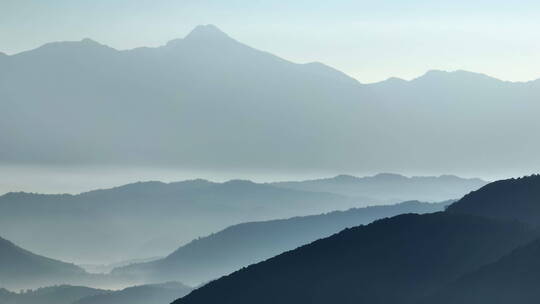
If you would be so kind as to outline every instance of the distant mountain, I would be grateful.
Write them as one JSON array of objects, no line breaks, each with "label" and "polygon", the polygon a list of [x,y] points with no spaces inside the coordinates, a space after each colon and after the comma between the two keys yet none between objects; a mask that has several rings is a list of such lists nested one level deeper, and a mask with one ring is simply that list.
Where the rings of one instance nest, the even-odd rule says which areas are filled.
[{"label": "distant mountain", "polygon": [[459,213],[472,214],[508,220],[517,220],[536,225],[540,225],[540,175],[534,175],[515,179],[502,180],[487,185],[476,191],[469,194],[448,208],[448,212]]},{"label": "distant mountain", "polygon": [[261,263],[255,264],[207,284],[173,303],[182,304],[211,303],[314,303],[399,303],[403,304],[414,303],[467,273],[494,261],[535,237],[536,232],[519,223],[502,221],[474,216],[448,213],[436,213],[421,215],[402,215],[389,219],[380,220],[368,225],[347,229],[337,234],[282,254]]},{"label": "distant mountain", "polygon": [[33,290],[26,290],[19,293],[10,292],[6,290],[0,290],[0,303],[5,304],[70,304],[82,298],[92,296],[109,292],[109,291],[79,286],[61,285],[62,286],[46,287]]},{"label": "distant mountain", "polygon": [[133,276],[147,282],[156,282],[170,280],[177,280],[196,285],[218,278],[248,265],[262,261],[276,255],[338,232],[346,228],[366,224],[378,219],[406,213],[428,213],[440,211],[451,202],[437,203],[422,203],[415,200],[394,205],[369,207],[344,211],[339,211],[326,214],[270,221],[245,223],[229,227],[206,237],[197,239],[181,247],[167,257],[163,259],[147,263],[135,264],[115,269],[112,274],[118,275]]},{"label": "distant mountain", "polygon": [[7,240],[0,238],[0,286],[6,288],[16,288],[45,285],[55,282],[77,278],[84,275],[85,271],[81,268],[75,265],[44,257],[25,250],[19,247]]},{"label": "distant mountain", "polygon": [[174,300],[187,294],[193,289],[178,282],[170,282],[161,284],[136,286],[127,288],[119,291],[115,291],[97,295],[85,297],[77,301],[73,302],[73,304],[137,304],[166,303],[170,303]]},{"label": "distant mountain", "polygon": [[487,184],[485,181],[475,178],[468,179],[450,175],[443,175],[438,177],[430,176],[423,176],[407,177],[396,174],[378,174],[374,176],[358,177],[347,175],[341,175],[331,178],[302,181],[281,182],[273,183],[273,185],[286,188],[308,191],[319,191],[335,193],[353,197],[361,198],[365,201],[380,202],[390,202],[410,200],[435,201],[440,201],[452,198],[459,199],[464,195]]},{"label": "distant mountain", "polygon": [[306,171],[317,172],[371,172],[383,170],[439,172],[498,172],[510,167],[522,170],[540,165],[536,153],[540,148],[533,131],[540,127],[536,114],[540,112],[540,80],[522,83],[505,82],[478,73],[433,71],[411,81],[394,79],[374,84],[361,84],[341,72],[320,63],[297,64],[240,43],[210,24],[197,27],[183,39],[176,39],[160,47],[119,51],[91,40],[50,43],[36,49],[9,56],[0,56],[0,159],[9,164],[100,164],[124,166],[134,165],[201,169],[246,170],[268,169],[292,172]]},{"label": "distant mountain", "polygon": [[66,260],[81,261],[85,264],[154,256],[163,256],[173,251],[180,244],[241,222],[277,219],[346,209],[368,203],[336,194],[287,189],[270,185],[237,180],[221,183],[215,183],[203,180],[195,180],[173,183],[149,182],[136,183],[110,189],[92,191],[76,195],[48,195],[28,193],[10,193],[0,197],[0,229],[8,238],[17,240],[24,247]]},{"label": "distant mountain", "polygon": [[[356,81],[340,72],[320,64],[295,64],[265,52],[256,50],[236,41],[212,25],[197,27],[183,39],[176,39],[159,48],[140,48],[127,51],[118,51],[89,39],[79,41],[50,43],[31,51],[9,56],[0,64],[0,145],[11,148],[0,150],[0,159],[24,162],[47,162],[60,160],[64,163],[101,162],[108,159],[120,164],[144,164],[153,159],[157,165],[190,165],[233,168],[259,165],[262,158],[276,165],[276,160],[302,156],[307,151],[315,151],[316,143],[307,141],[305,135],[316,136],[323,117],[347,106],[330,102],[330,96],[338,92],[352,105],[360,88]],[[96,145],[89,151],[87,147],[92,138],[99,138],[100,145]],[[290,136],[292,128],[305,139]],[[20,137],[30,136],[23,148]],[[38,155],[32,152],[33,148],[42,150]],[[34,89],[21,91],[21,87]],[[288,160],[279,166],[289,165]],[[304,141],[305,146],[297,146]]]},{"label": "distant mountain", "polygon": [[494,263],[487,265],[472,273],[465,276],[437,293],[433,296],[427,298],[422,304],[434,303],[447,304],[475,304],[479,303],[502,304],[510,303],[531,304],[539,303],[540,297],[540,289],[538,288],[540,280],[540,239],[518,249]]}]

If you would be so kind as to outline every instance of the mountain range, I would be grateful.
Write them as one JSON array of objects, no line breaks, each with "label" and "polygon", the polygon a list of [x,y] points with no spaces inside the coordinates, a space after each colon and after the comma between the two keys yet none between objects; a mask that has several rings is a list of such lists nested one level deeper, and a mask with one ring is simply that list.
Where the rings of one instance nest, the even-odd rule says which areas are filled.
[{"label": "mountain range", "polygon": [[450,175],[434,176],[419,176],[407,177],[399,174],[383,173],[372,176],[359,177],[348,175],[340,175],[330,178],[300,181],[278,182],[271,184],[276,186],[299,190],[310,191],[318,191],[334,193],[350,197],[361,198],[366,201],[381,203],[394,203],[397,201],[416,200],[433,202],[451,199],[459,199],[464,195],[487,184],[487,182],[477,178],[462,178]]},{"label": "mountain range", "polygon": [[[355,200],[337,194],[302,191],[282,188],[240,180],[218,183],[201,180],[174,183],[144,182],[126,185],[116,188],[92,191],[76,195],[63,194],[51,195],[28,193],[9,193],[0,197],[0,228],[7,238],[16,240],[25,248],[62,259],[87,264],[164,255],[174,250],[179,244],[222,229],[230,225],[248,221],[282,218],[305,214],[315,214],[340,209],[347,209],[356,205]],[[61,243],[56,242],[58,238],[63,239]]]},{"label": "mountain range", "polygon": [[[271,169],[280,171],[359,172],[389,171],[410,172],[500,172],[505,169],[526,170],[539,164],[535,153],[540,147],[532,131],[539,128],[535,113],[540,111],[540,80],[523,83],[504,82],[481,74],[463,71],[447,72],[433,70],[411,81],[393,79],[373,84],[362,84],[341,72],[320,63],[297,64],[240,43],[210,24],[197,27],[183,39],[177,39],[157,48],[144,47],[120,51],[91,40],[50,43],[36,49],[0,58],[0,146],[0,160],[9,164],[37,165],[74,164],[131,166],[136,165],[186,169],[239,170]],[[100,145],[89,145],[98,139]]]},{"label": "mountain range", "polygon": [[[537,228],[540,222],[531,220],[531,212],[535,212],[538,202],[535,198],[540,184],[539,175],[495,182],[469,194],[449,207],[447,211],[421,215],[407,214],[380,220],[368,225],[346,229],[339,233],[250,266],[211,282],[174,302],[178,304],[207,303],[404,303],[533,303],[537,302],[538,264],[537,260],[539,232]],[[497,197],[502,193],[509,194],[503,197]]]},{"label": "mountain range", "polygon": [[[63,260],[85,264],[94,264],[167,255],[180,245],[238,223],[286,218],[327,212],[383,203],[395,198],[398,203],[401,197],[417,196],[430,199],[441,198],[445,200],[458,198],[486,183],[476,179],[462,179],[455,177],[421,177],[409,178],[387,174],[367,178],[337,177],[316,182],[310,181],[295,183],[261,184],[248,181],[234,180],[222,183],[199,180],[168,183],[156,182],[141,182],[108,189],[96,190],[75,195],[67,194],[50,195],[30,193],[10,193],[0,196],[0,228],[4,237],[16,241],[24,248]],[[365,191],[370,197],[361,196]]]},{"label": "mountain range", "polygon": [[411,202],[388,206],[377,206],[281,220],[240,224],[182,246],[164,259],[117,268],[111,275],[91,275],[75,265],[39,256],[1,238],[0,246],[0,284],[5,287],[38,286],[69,281],[91,284],[101,280],[104,285],[134,275],[146,275],[145,280],[163,280],[174,277],[210,282],[189,293],[191,289],[179,283],[139,286],[117,291],[63,285],[19,293],[0,289],[0,300],[10,304],[47,303],[57,297],[70,301],[80,296],[77,303],[142,303],[150,301],[168,301],[179,298],[175,303],[296,303],[300,302],[321,303],[335,302],[344,303],[443,303],[447,304],[488,302],[501,303],[519,299],[519,303],[535,303],[537,299],[539,232],[540,219],[536,215],[540,174],[527,177],[494,182],[468,194],[458,201],[435,204]]}]

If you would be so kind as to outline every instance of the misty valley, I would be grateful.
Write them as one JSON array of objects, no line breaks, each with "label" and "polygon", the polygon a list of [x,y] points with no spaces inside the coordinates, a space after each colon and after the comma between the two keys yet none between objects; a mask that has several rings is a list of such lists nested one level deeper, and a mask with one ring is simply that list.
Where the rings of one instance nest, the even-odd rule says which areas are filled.
[{"label": "misty valley", "polygon": [[[519,295],[526,304],[537,298],[536,280],[540,277],[537,260],[540,216],[540,175],[492,182],[447,176],[410,178],[393,174],[380,174],[368,177],[340,176],[325,179],[261,184],[248,181],[231,181],[223,183],[195,180],[173,183],[145,182],[73,195],[48,195],[28,193],[9,193],[0,197],[3,236],[0,240],[0,303],[168,303],[180,298],[179,303],[249,303],[348,302],[391,303],[478,303],[478,299],[490,298],[492,303],[504,303]],[[162,230],[171,230],[171,251],[157,252],[161,256],[142,258],[145,252],[130,250],[149,243]],[[384,204],[385,197],[391,194],[404,199],[415,193],[436,193],[438,189],[452,190],[454,199],[424,202],[412,200]],[[372,201],[344,194],[359,192],[371,194]],[[126,261],[105,265],[108,256],[124,257]],[[72,263],[59,260],[55,256],[71,257]],[[225,210],[243,217],[225,217]],[[274,289],[281,290],[271,296],[260,297]],[[26,248],[17,245],[17,239],[28,244]],[[206,224],[221,219],[215,228]],[[103,264],[83,264],[83,261],[98,261]],[[103,238],[103,231],[109,232],[110,239]],[[37,238],[29,237],[28,226]],[[180,240],[196,234],[189,242]],[[492,286],[497,286],[498,293],[493,293]],[[96,225],[81,225],[86,221]],[[383,292],[390,287],[393,293]],[[191,226],[182,222],[190,220]]]}]

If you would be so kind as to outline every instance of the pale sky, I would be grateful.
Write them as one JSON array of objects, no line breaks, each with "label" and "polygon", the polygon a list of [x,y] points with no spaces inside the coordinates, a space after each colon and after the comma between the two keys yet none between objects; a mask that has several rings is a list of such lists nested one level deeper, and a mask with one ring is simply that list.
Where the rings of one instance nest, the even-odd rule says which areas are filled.
[{"label": "pale sky", "polygon": [[383,80],[390,77],[415,78],[431,69],[452,70],[460,69],[484,73],[504,80],[525,81],[540,78],[540,1],[463,0],[445,1],[390,1],[336,0],[332,1],[314,0],[277,0],[271,1],[249,0],[61,0],[0,0],[0,52],[12,54],[31,49],[51,41],[80,40],[87,37],[118,49],[127,49],[142,46],[160,46],[170,40],[182,37],[198,24],[214,24],[234,38],[256,48],[267,51],[289,60],[300,63],[319,61],[339,69],[365,83]]}]

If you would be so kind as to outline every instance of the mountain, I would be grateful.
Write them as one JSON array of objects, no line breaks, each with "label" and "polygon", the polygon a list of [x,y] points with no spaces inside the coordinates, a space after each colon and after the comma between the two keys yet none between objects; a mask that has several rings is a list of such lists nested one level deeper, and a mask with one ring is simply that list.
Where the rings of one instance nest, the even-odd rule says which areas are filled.
[{"label": "mountain", "polygon": [[270,221],[245,223],[232,226],[203,238],[199,238],[181,247],[165,258],[147,263],[142,263],[116,268],[112,273],[116,275],[133,276],[144,282],[157,282],[169,280],[177,280],[195,285],[203,283],[230,273],[241,268],[264,260],[324,237],[329,236],[346,228],[369,223],[378,219],[406,213],[428,213],[440,211],[451,202],[435,203],[424,203],[416,201],[411,201],[394,205],[382,206],[377,206],[333,212],[326,214]]},{"label": "mountain", "polygon": [[75,265],[44,257],[33,253],[19,247],[7,240],[0,238],[0,286],[7,288],[15,288],[45,285],[49,282],[57,282],[63,280],[67,280],[84,276],[85,272],[83,269]]},{"label": "mountain", "polygon": [[516,179],[511,179],[503,180],[488,184],[480,189],[469,194],[448,208],[448,212],[459,213],[472,214],[508,220],[517,220],[534,225],[540,225],[540,175],[532,175]]},{"label": "mountain", "polygon": [[5,236],[18,242],[26,248],[63,259],[85,264],[165,255],[173,251],[180,244],[242,222],[266,220],[341,210],[366,204],[338,194],[295,190],[238,180],[221,183],[215,183],[203,180],[194,180],[174,183],[148,182],[135,183],[115,188],[92,191],[75,195],[66,194],[50,195],[27,193],[9,193],[0,197],[0,229]]},{"label": "mountain", "polygon": [[364,303],[414,303],[467,273],[481,266],[495,261],[515,248],[533,239],[537,234],[525,225],[515,222],[508,222],[468,215],[441,212],[432,214],[418,215],[408,214],[377,221],[369,225],[347,229],[339,233],[242,269],[232,274],[211,282],[173,303],[180,304],[213,303]]},{"label": "mountain", "polygon": [[[257,165],[271,154],[274,161],[290,153],[299,156],[316,147],[302,139],[308,146],[300,149],[290,136],[292,127],[300,134],[316,136],[325,109],[328,115],[344,105],[326,103],[334,92],[352,95],[346,98],[353,104],[352,97],[359,88],[356,81],[340,72],[314,64],[295,64],[237,42],[215,27],[210,25],[197,27],[183,39],[176,39],[161,47],[118,51],[88,39],[80,41],[50,43],[37,49],[7,57],[0,69],[0,101],[1,124],[0,143],[10,149],[1,149],[0,159],[24,162],[46,162],[62,160],[62,163],[101,162],[107,159],[120,163],[145,164],[151,159],[160,160],[161,165],[202,165],[216,168],[248,164]],[[98,137],[101,143],[88,150],[88,140]],[[21,136],[33,137],[22,147]],[[42,152],[38,156],[29,150],[38,147]],[[21,86],[34,88],[21,91]],[[275,126],[278,119],[281,127]]]},{"label": "mountain", "polygon": [[137,304],[162,303],[170,303],[174,300],[187,294],[193,289],[178,282],[169,282],[160,284],[136,286],[123,289],[124,290],[110,292],[82,298],[77,301],[73,302],[73,304]]},{"label": "mountain", "polygon": [[510,303],[530,304],[538,303],[540,296],[540,291],[537,286],[540,281],[540,262],[538,258],[540,255],[540,239],[518,249],[510,254],[491,264],[485,266],[474,272],[463,277],[421,303],[462,304],[487,303],[497,304]]},{"label": "mountain", "polygon": [[33,50],[0,58],[0,146],[0,157],[5,163],[24,165],[54,165],[58,164],[140,166],[208,170],[260,170],[328,172],[368,172],[394,170],[402,172],[498,172],[508,169],[523,170],[540,165],[535,153],[540,147],[532,131],[540,127],[536,114],[540,109],[540,81],[521,83],[504,82],[479,73],[432,71],[410,82],[394,79],[374,84],[361,84],[341,72],[319,63],[297,64],[242,44],[213,26],[198,26],[183,39],[176,39],[160,47],[119,51],[89,39],[78,41],[50,43]]},{"label": "mountain", "polygon": [[79,286],[62,285],[60,286],[46,287],[33,290],[26,290],[19,293],[10,292],[6,290],[0,290],[0,303],[5,304],[71,304],[79,299],[108,292],[109,291]]},{"label": "mountain", "polygon": [[422,176],[406,177],[401,175],[384,173],[372,176],[358,177],[347,175],[341,175],[331,178],[300,181],[280,182],[271,184],[281,187],[306,191],[319,191],[335,193],[351,197],[369,197],[363,200],[377,202],[390,202],[410,200],[433,201],[440,201],[452,198],[460,198],[464,195],[487,184],[485,181],[475,178],[468,179],[450,175],[434,176]]}]

